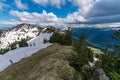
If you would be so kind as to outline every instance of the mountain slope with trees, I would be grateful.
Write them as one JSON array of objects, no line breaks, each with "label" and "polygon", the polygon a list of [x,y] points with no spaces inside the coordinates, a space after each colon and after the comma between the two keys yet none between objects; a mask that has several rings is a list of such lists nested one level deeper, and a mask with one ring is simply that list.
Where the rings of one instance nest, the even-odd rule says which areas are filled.
[{"label": "mountain slope with trees", "polygon": [[72,36],[72,32],[70,26],[67,31],[66,29],[66,32],[62,33],[61,31],[57,31],[53,33],[53,34],[50,38],[50,42],[53,43],[60,43],[62,45],[72,45],[73,40]]},{"label": "mountain slope with trees", "polygon": [[[24,59],[20,62],[19,62],[8,68],[0,73],[0,77],[5,80],[14,80],[18,79],[23,80],[120,80],[120,58],[119,51],[120,53],[119,45],[120,47],[119,43],[118,45],[110,44],[112,45],[105,45],[107,46],[102,53],[99,53],[99,54],[91,50],[91,48],[89,48],[86,39],[87,39],[87,35],[84,33],[83,33],[78,42],[75,42],[72,37],[72,31],[69,27],[66,31],[62,32],[58,30],[55,30],[55,28],[49,28],[51,27],[43,29],[43,33],[49,32],[47,33],[53,33],[50,38],[49,42],[50,42],[54,44],[52,45],[47,48],[40,51],[28,58]],[[119,30],[115,32],[115,34],[111,37],[114,39],[118,41],[120,41],[120,30]],[[43,43],[46,42],[44,43],[48,42],[46,39],[43,39]],[[13,68],[15,67],[13,66],[17,67],[17,70]],[[98,59],[96,61],[94,58],[94,57]]]},{"label": "mountain slope with trees", "polygon": [[0,51],[1,52],[6,53],[4,52],[3,52],[4,50],[9,49],[10,51],[12,45],[13,47],[13,49],[17,47],[17,45],[24,46],[26,46],[26,44],[24,45],[21,43],[23,42],[27,43],[27,41],[38,36],[40,33],[42,29],[43,28],[40,28],[34,25],[23,23],[24,24],[20,24],[8,30],[2,31],[1,35],[0,36],[0,50],[3,50],[3,51]]},{"label": "mountain slope with trees", "polygon": [[[103,68],[107,75],[109,76],[111,80],[120,80],[120,44],[115,45],[113,44],[109,44],[111,45],[107,45],[106,49],[105,49],[103,54],[99,55],[96,56],[101,60],[97,62],[96,65],[98,67],[99,67]],[[120,30],[117,31],[110,37],[118,41],[120,41]]]}]

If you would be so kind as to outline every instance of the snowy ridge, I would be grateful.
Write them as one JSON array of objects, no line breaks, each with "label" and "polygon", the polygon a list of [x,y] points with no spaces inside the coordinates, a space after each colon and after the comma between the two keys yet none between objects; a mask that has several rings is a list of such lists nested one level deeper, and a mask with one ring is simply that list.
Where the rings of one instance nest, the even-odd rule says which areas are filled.
[{"label": "snowy ridge", "polygon": [[37,27],[33,25],[27,24],[21,24],[19,25],[18,25],[10,30],[3,32],[1,36],[0,37],[0,49],[3,49],[8,48],[9,45],[17,41],[20,41],[22,39],[30,39],[35,37],[39,35],[40,31],[41,30]]},{"label": "snowy ridge", "polygon": [[[35,46],[39,46],[39,45],[43,44],[43,40],[45,39],[49,40],[50,38],[51,35],[52,37],[52,33],[41,33],[40,35],[36,37],[29,41],[28,42],[29,47],[31,45],[29,44],[34,44],[35,42]],[[41,38],[42,38],[42,39],[41,40]]]},{"label": "snowy ridge", "polygon": [[61,30],[62,31],[68,30],[68,27],[62,27]]},{"label": "snowy ridge", "polygon": [[[7,68],[7,67],[11,65],[10,60],[14,61],[12,62],[15,63],[19,61],[24,58],[31,56],[33,53],[37,52],[42,49],[47,47],[48,46],[52,44],[48,43],[43,43],[44,38],[48,39],[49,40],[51,35],[53,34],[51,33],[41,33],[39,36],[29,41],[28,42],[29,46],[28,47],[24,47],[18,48],[14,50],[12,50],[8,52],[3,55],[0,55],[0,71],[2,71]],[[30,44],[33,44],[34,42],[35,45],[30,46]]]}]

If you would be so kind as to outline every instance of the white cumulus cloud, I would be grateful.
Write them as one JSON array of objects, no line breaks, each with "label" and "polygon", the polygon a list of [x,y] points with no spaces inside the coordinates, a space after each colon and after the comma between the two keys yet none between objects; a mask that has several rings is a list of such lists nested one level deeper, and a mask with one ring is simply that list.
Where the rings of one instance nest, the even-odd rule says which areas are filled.
[{"label": "white cumulus cloud", "polygon": [[94,4],[95,0],[67,0],[70,2],[75,6],[78,6],[79,8],[79,12],[81,12],[81,15],[86,16],[86,15],[92,7]]},{"label": "white cumulus cloud", "polygon": [[26,9],[24,10],[28,9],[28,8],[27,4],[23,4],[21,0],[15,0],[16,7],[20,9]]},{"label": "white cumulus cloud", "polygon": [[60,9],[62,4],[63,6],[65,4],[65,0],[34,0],[32,1],[42,6],[47,6],[48,5],[56,7]]},{"label": "white cumulus cloud", "polygon": [[50,25],[48,24],[54,24],[55,25],[61,23],[59,21],[61,20],[58,18],[57,17],[54,13],[50,12],[51,13],[47,13],[44,9],[42,13],[35,13],[37,12],[30,13],[25,11],[21,12],[12,10],[10,11],[10,15],[17,17],[18,17],[21,22],[32,23],[37,24],[41,24],[39,25],[43,24],[48,25],[46,24]]},{"label": "white cumulus cloud", "polygon": [[62,20],[64,20],[64,22],[69,23],[74,23],[81,22],[85,22],[86,20],[82,15],[81,17],[80,12],[73,12],[75,13],[68,14],[68,16]]},{"label": "white cumulus cloud", "polygon": [[[46,11],[44,9],[42,13],[32,12],[32,13],[25,11],[19,12],[21,11],[16,11],[12,10],[10,11],[10,15],[17,17],[19,20],[19,22],[33,23],[34,24],[47,25],[64,26],[80,26],[78,27],[88,26],[86,27],[91,26],[89,27],[95,26],[100,27],[104,26],[108,26],[110,27],[114,25],[117,26],[119,25],[115,23],[120,23],[120,7],[119,3],[120,1],[116,0],[32,0],[33,2],[42,6],[51,6],[59,8],[64,8],[60,6],[67,4],[67,2],[69,2],[73,4],[73,5],[78,7],[78,10],[74,12],[69,14],[65,17],[63,18],[59,18],[52,12],[49,13]],[[14,0],[17,1],[22,4],[18,4],[23,6],[23,7],[27,6],[20,1],[22,0]],[[0,5],[0,9],[4,7]],[[25,8],[20,8],[23,9],[27,9]]]}]

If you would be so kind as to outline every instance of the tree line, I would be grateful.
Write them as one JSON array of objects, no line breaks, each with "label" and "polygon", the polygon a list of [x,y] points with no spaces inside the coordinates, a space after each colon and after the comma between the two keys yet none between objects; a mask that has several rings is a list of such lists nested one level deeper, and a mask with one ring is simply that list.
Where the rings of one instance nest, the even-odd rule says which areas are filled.
[{"label": "tree line", "polygon": [[[72,32],[69,27],[68,29],[65,33],[57,32],[54,33],[52,37],[51,35],[50,42],[55,43],[59,43],[63,45],[71,45],[73,46],[73,50],[77,53],[71,55],[73,56],[68,59],[70,66],[74,67],[74,69],[75,69],[77,73],[76,72],[76,76],[77,78],[79,74],[82,78],[82,80],[98,80],[97,73],[94,71],[98,68],[102,68],[110,79],[111,80],[120,80],[120,44],[116,45],[110,44],[112,45],[107,45],[103,52],[103,54],[99,54],[95,55],[99,60],[96,63],[95,62],[93,67],[90,66],[89,62],[93,62],[93,55],[94,55],[92,51],[87,47],[87,41],[86,43],[87,36],[84,32],[81,37],[80,37],[78,42],[73,41],[72,34]],[[114,40],[120,41],[120,30],[119,30],[115,32],[114,35],[111,36],[111,38],[116,39]],[[112,52],[111,49],[114,49]],[[75,80],[77,80],[76,78]]]},{"label": "tree line", "polygon": [[[120,44],[109,44],[111,45],[107,45],[105,49],[103,54],[99,55],[97,55],[97,59],[98,57],[99,59],[101,60],[96,63],[96,66],[101,67],[103,68],[106,73],[110,78],[112,80],[120,80]],[[111,37],[113,39],[120,42],[120,30],[119,30],[115,32]]]},{"label": "tree line", "polygon": [[64,33],[62,33],[58,31],[54,32],[52,36],[50,38],[50,42],[53,43],[60,43],[62,45],[72,45],[73,40],[72,37],[72,32],[70,28],[70,26],[67,31]]},{"label": "tree line", "polygon": [[9,51],[9,50],[13,50],[19,47],[23,47],[28,46],[27,40],[25,39],[21,39],[21,41],[17,41],[9,45],[8,47],[4,49],[0,49],[0,54],[3,54]]}]

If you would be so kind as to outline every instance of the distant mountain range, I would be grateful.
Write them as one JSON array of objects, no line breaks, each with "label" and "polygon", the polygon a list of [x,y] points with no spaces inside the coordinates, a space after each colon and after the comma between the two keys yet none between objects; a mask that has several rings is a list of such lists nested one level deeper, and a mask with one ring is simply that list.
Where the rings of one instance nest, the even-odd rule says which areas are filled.
[{"label": "distant mountain range", "polygon": [[107,46],[109,44],[120,44],[120,43],[112,39],[111,37],[114,33],[115,31],[119,29],[120,28],[72,28],[72,30],[73,36],[75,40],[78,40],[79,38],[82,34],[83,33],[85,32],[86,33],[88,37],[87,38],[88,45],[92,46],[93,47],[99,48],[100,49],[104,49],[106,45]]},{"label": "distant mountain range", "polygon": [[0,30],[7,30],[11,27],[0,27]]},{"label": "distant mountain range", "polygon": [[[105,27],[103,28],[87,27],[83,28],[84,27],[80,28],[71,28],[72,30],[73,38],[77,41],[84,31],[86,33],[88,37],[87,39],[88,45],[93,46],[91,47],[96,47],[100,49],[102,49],[109,44],[118,44],[120,43],[116,41],[111,38],[110,36],[112,36],[116,30],[120,29],[120,27],[115,27],[115,28],[113,27],[109,28]],[[46,32],[44,31],[48,28],[47,27],[45,28],[41,28],[34,25],[26,24],[20,24],[10,29],[4,31],[1,36],[0,39],[3,44],[4,42],[4,47],[5,47],[9,45],[11,42],[18,41],[18,36],[19,38],[20,39],[25,38],[30,37],[28,38],[33,38],[40,34],[41,30],[42,31]],[[64,27],[62,28],[58,29],[62,31],[69,29],[66,27]],[[1,45],[3,47],[1,44],[0,43],[0,47],[1,49]],[[3,28],[6,29],[8,28]],[[1,34],[1,30],[0,32]]]}]

